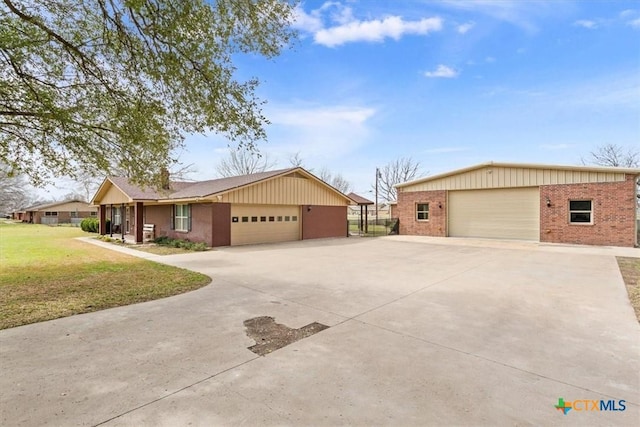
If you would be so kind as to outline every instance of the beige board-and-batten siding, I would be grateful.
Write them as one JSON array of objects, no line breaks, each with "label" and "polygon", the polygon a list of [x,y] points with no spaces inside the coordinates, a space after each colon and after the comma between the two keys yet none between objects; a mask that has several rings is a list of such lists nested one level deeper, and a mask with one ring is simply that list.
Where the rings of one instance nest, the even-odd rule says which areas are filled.
[{"label": "beige board-and-batten siding", "polygon": [[116,205],[125,204],[132,202],[132,200],[115,185],[111,185],[110,187],[104,195],[98,202],[102,205],[108,205],[112,204]]},{"label": "beige board-and-batten siding", "polygon": [[460,190],[519,187],[531,187],[543,185],[609,182],[625,182],[625,173],[544,168],[487,166],[482,168],[449,175],[422,182],[418,182],[401,187],[400,191]]},{"label": "beige board-and-batten siding", "polygon": [[339,193],[312,179],[300,175],[293,177],[287,176],[271,179],[264,182],[241,188],[222,195],[220,201],[225,203],[240,204],[250,204],[303,205],[342,206],[349,206],[349,201]]}]

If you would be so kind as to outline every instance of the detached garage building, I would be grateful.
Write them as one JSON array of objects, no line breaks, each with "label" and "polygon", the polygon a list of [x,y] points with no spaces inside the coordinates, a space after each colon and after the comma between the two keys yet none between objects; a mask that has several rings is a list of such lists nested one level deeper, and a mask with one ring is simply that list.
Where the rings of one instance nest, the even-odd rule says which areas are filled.
[{"label": "detached garage building", "polygon": [[[128,235],[131,240],[142,242],[145,229],[152,228],[155,236],[165,236],[205,243],[211,247],[292,241],[306,239],[347,236],[347,206],[353,203],[350,198],[300,167],[198,182],[168,182],[159,190],[141,188],[130,183],[126,178],[110,177],[103,182],[92,201],[93,205],[99,205],[101,234]],[[106,226],[108,221],[110,225],[109,231]]]},{"label": "detached garage building", "polygon": [[598,245],[635,246],[637,242],[637,213],[636,182],[640,174],[640,169],[600,167],[533,165],[491,162],[397,185],[398,193],[398,216],[400,220],[400,234],[414,235],[516,239],[549,242]]}]

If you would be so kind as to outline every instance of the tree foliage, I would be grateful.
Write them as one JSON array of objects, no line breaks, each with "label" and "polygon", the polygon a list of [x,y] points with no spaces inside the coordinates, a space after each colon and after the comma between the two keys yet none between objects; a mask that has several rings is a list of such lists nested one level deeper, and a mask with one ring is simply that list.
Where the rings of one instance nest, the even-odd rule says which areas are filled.
[{"label": "tree foliage", "polygon": [[230,149],[227,157],[220,160],[216,167],[217,174],[221,177],[230,177],[234,176],[245,175],[262,172],[275,167],[276,163],[269,160],[267,155],[262,155],[256,152],[252,152],[245,150]]},{"label": "tree foliage", "polygon": [[[420,162],[414,160],[410,157],[406,158],[399,158],[387,164],[379,169],[380,174],[378,178],[378,192],[382,200],[390,202],[397,200],[397,190],[394,186],[420,177],[426,174],[421,172],[420,167]],[[375,189],[375,183],[371,188]]]},{"label": "tree foliage", "polygon": [[292,4],[285,0],[88,0],[84,1],[64,0],[1,0],[0,5],[0,157],[14,172],[28,175],[32,183],[43,184],[54,176],[66,175],[74,178],[79,171],[110,173],[117,168],[138,183],[159,183],[159,170],[172,166],[174,149],[182,145],[186,133],[220,132],[238,146],[250,149],[265,136],[264,126],[267,122],[261,111],[262,102],[255,94],[258,79],[238,80],[233,60],[236,54],[255,54],[270,58],[278,55],[294,35],[289,24],[292,18]]}]

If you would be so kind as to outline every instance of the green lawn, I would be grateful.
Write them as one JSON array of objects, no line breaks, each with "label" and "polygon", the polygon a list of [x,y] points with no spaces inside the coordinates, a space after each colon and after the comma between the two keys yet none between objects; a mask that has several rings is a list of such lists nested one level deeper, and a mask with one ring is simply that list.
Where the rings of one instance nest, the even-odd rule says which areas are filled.
[{"label": "green lawn", "polygon": [[105,249],[73,239],[78,236],[90,236],[75,227],[52,227],[41,225],[0,222],[0,329],[8,328],[26,324],[171,296],[199,288],[209,283],[211,278],[201,274],[152,262]]}]

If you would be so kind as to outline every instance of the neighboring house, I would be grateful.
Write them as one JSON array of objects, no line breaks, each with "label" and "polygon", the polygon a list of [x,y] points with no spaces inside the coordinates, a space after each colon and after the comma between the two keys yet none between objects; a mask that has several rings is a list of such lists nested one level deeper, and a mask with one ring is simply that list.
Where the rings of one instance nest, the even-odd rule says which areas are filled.
[{"label": "neighboring house", "polygon": [[400,234],[414,235],[518,239],[547,242],[599,245],[632,246],[637,245],[636,218],[636,181],[640,175],[640,169],[602,167],[496,163],[490,162],[397,185],[398,193],[397,210],[400,221]]},{"label": "neighboring house", "polygon": [[[353,202],[348,197],[303,169],[297,167],[241,176],[197,182],[167,182],[162,190],[143,189],[130,183],[126,178],[116,177],[106,178],[91,201],[93,205],[99,205],[100,219],[100,234],[132,234],[137,242],[142,242],[145,224],[154,226],[156,236],[165,236],[203,242],[212,247],[347,236],[346,207]],[[108,219],[110,224],[110,231],[105,227]]]},{"label": "neighboring house", "polygon": [[13,214],[14,219],[24,222],[40,224],[50,224],[77,223],[83,218],[93,216],[97,216],[97,208],[81,200],[68,200],[65,201],[35,205]]}]

